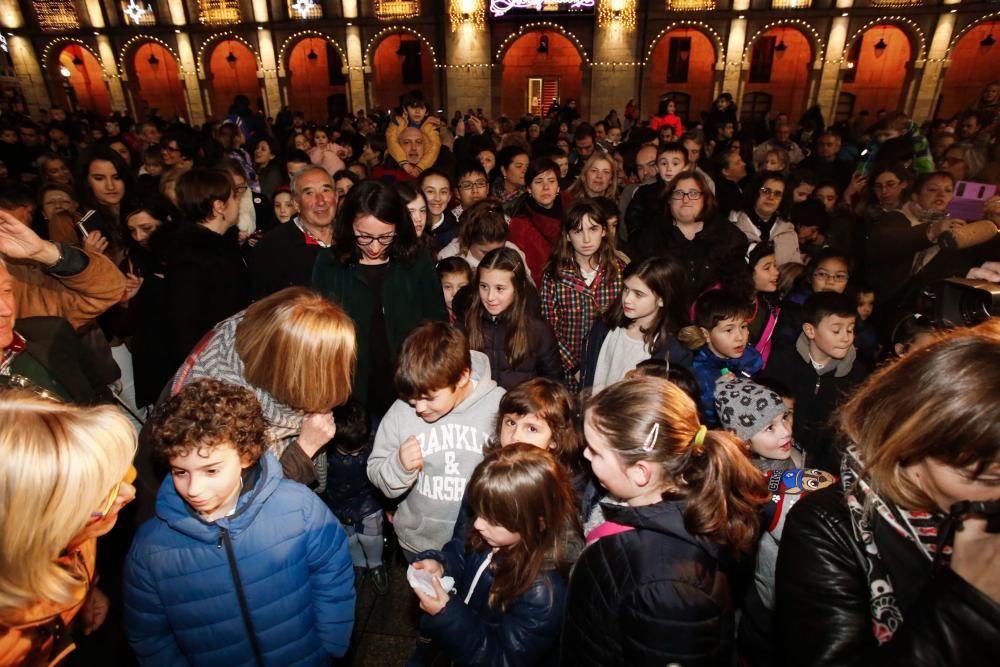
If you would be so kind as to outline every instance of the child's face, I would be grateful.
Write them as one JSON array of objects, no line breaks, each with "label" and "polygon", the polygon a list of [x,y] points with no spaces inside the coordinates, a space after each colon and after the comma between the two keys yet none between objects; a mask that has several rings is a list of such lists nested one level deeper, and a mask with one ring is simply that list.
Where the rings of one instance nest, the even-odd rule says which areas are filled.
[{"label": "child's face", "polygon": [[227,515],[235,506],[240,492],[242,471],[251,465],[251,462],[242,460],[235,447],[230,442],[222,442],[211,448],[205,456],[204,448],[192,447],[187,453],[170,458],[171,475],[177,493],[197,512],[207,521],[214,521]]},{"label": "child's face", "polygon": [[294,139],[294,147],[299,150],[308,151],[311,147],[310,141],[306,134],[302,133],[297,135]]},{"label": "child's face", "polygon": [[615,127],[610,127],[607,133],[607,138],[611,143],[613,145],[617,145],[621,143],[622,137],[622,132],[621,128]]},{"label": "child's face", "polygon": [[814,243],[819,243],[821,240],[821,234],[818,227],[814,226],[801,225],[797,231],[797,235],[799,240],[800,245],[806,245]]},{"label": "child's face", "polygon": [[765,163],[765,171],[783,171],[786,166],[779,156],[772,153],[767,155]]},{"label": "child's face", "polygon": [[768,255],[759,259],[754,268],[753,277],[754,289],[759,292],[764,292],[771,293],[777,290],[779,275],[779,271],[774,255]]},{"label": "child's face", "polygon": [[421,237],[426,227],[427,217],[427,204],[423,197],[418,196],[406,205],[407,210],[411,218],[417,237]]},{"label": "child's face", "polygon": [[606,229],[596,222],[588,215],[583,215],[580,226],[567,233],[573,249],[575,258],[578,263],[589,262],[600,249],[606,234]]},{"label": "child's face", "polygon": [[162,162],[151,160],[144,161],[145,172],[153,176],[158,176],[162,175],[164,168]]},{"label": "child's face", "polygon": [[520,534],[512,532],[505,528],[499,525],[491,523],[482,517],[477,517],[474,522],[473,526],[480,534],[484,541],[492,547],[508,547],[518,544],[521,540]]},{"label": "child's face", "polygon": [[750,438],[750,448],[753,453],[764,458],[778,460],[784,460],[790,458],[792,445],[792,426],[784,413],[776,417],[761,431]]},{"label": "child's face", "polygon": [[495,316],[499,315],[508,309],[514,301],[515,292],[512,282],[512,272],[502,269],[482,269],[479,273],[479,295],[485,309],[490,315]]},{"label": "child's face", "polygon": [[813,194],[814,198],[822,203],[827,211],[828,212],[832,211],[837,201],[837,194],[834,188],[828,186],[824,186],[815,190]]},{"label": "child's face", "polygon": [[657,169],[661,179],[665,182],[669,182],[671,180],[686,167],[687,162],[684,156],[678,153],[672,153],[668,152],[660,155],[657,159]]},{"label": "child's face", "polygon": [[795,187],[792,194],[793,203],[799,203],[808,199],[810,195],[812,195],[815,189],[815,185],[808,183],[802,183]]},{"label": "child's face", "polygon": [[275,195],[274,202],[274,210],[276,219],[281,223],[287,223],[298,211],[294,201],[290,193],[281,192]]},{"label": "child's face", "polygon": [[406,109],[407,118],[410,123],[419,124],[423,121],[427,114],[427,110],[425,106],[407,106]]},{"label": "child's face", "polygon": [[858,295],[857,312],[861,321],[865,321],[872,315],[874,306],[874,292],[863,292]]},{"label": "child's face", "polygon": [[663,302],[648,286],[643,280],[636,276],[631,276],[625,281],[622,293],[623,314],[634,322],[642,326],[653,320],[658,312],[663,306]]},{"label": "child's face", "polygon": [[433,175],[424,179],[423,183],[421,187],[426,200],[427,207],[429,211],[435,218],[443,213],[450,200],[451,194],[450,184],[447,178],[440,176]]},{"label": "child's face", "polygon": [[599,482],[611,495],[620,500],[627,501],[639,494],[629,474],[629,469],[625,466],[604,435],[594,428],[589,412],[584,421],[584,435],[587,445],[583,456],[590,462],[593,473]]},{"label": "child's face", "polygon": [[569,171],[569,161],[568,157],[558,157],[553,160],[558,165],[560,173],[560,178],[565,178]]},{"label": "child's face", "polygon": [[466,396],[470,380],[470,371],[466,370],[456,385],[431,391],[424,395],[408,401],[421,419],[428,423],[434,423],[451,412]]},{"label": "child's face", "polygon": [[329,138],[327,132],[320,130],[316,130],[314,133],[314,141],[316,146],[322,148],[326,146],[329,142]]},{"label": "child's face", "polygon": [[807,323],[803,325],[803,330],[810,343],[810,347],[832,359],[839,360],[845,358],[854,342],[855,316],[827,315],[815,326]]},{"label": "child's face", "polygon": [[455,294],[469,283],[467,276],[463,273],[446,273],[441,276],[441,284],[445,302],[449,312],[452,311],[452,305]]},{"label": "child's face", "polygon": [[552,430],[544,419],[535,413],[520,415],[513,413],[506,413],[501,416],[499,437],[500,445],[504,447],[516,443],[525,443],[543,449],[550,449],[554,446]]},{"label": "child's face", "polygon": [[710,330],[703,330],[707,337],[710,350],[718,357],[735,359],[740,358],[745,351],[749,338],[749,325],[742,317],[723,319]]},{"label": "child's face", "polygon": [[849,267],[845,261],[839,258],[829,258],[817,265],[812,275],[811,286],[814,292],[830,292],[843,293],[849,280]]}]

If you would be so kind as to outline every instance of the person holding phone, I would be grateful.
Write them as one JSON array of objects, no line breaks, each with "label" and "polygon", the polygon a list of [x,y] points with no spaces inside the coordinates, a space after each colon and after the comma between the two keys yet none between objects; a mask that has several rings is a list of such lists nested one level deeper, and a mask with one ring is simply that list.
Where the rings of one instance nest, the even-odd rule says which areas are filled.
[{"label": "person holding phone", "polygon": [[[134,187],[130,169],[119,154],[106,145],[97,145],[88,150],[81,158],[80,176],[77,180],[81,204],[86,220],[78,221],[76,225],[80,234],[80,244],[85,250],[106,254],[117,264],[124,258],[125,240],[124,227],[121,215],[123,210],[129,210],[129,201],[133,197]],[[88,217],[91,210],[95,212]]]},{"label": "person holding phone", "polygon": [[841,483],[807,496],[792,509],[786,521],[777,566],[776,632],[786,664],[876,664],[995,665],[1000,633],[1000,525],[1000,412],[989,408],[1000,404],[1000,320],[995,318],[971,329],[958,329],[882,368],[839,410],[839,428],[847,446],[841,469]]}]

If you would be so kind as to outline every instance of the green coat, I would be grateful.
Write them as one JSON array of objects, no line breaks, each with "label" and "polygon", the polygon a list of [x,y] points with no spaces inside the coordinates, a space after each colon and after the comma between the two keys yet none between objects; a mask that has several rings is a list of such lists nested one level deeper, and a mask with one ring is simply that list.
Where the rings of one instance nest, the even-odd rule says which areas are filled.
[{"label": "green coat", "polygon": [[[419,323],[430,320],[448,321],[448,316],[439,279],[430,256],[420,254],[410,265],[391,259],[384,279],[382,299],[389,345],[394,359],[398,356],[404,339]],[[342,264],[327,249],[318,255],[313,270],[312,287],[343,308],[355,323],[358,349],[358,362],[353,396],[364,403],[368,394],[368,365],[370,330],[372,314],[372,293],[358,263]]]}]

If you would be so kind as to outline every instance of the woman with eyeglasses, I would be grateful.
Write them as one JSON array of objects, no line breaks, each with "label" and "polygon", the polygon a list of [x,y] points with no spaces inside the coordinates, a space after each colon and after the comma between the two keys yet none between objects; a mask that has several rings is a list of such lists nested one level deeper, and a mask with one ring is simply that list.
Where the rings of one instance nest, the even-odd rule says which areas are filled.
[{"label": "woman with eyeglasses", "polygon": [[746,237],[747,241],[753,243],[769,242],[774,245],[776,261],[779,267],[785,264],[792,263],[803,264],[803,258],[799,246],[798,235],[793,225],[780,215],[781,206],[789,189],[787,177],[781,173],[765,171],[759,174],[748,191],[742,210],[731,212],[729,219]]},{"label": "woman with eyeglasses", "polygon": [[683,171],[674,177],[665,188],[662,201],[662,213],[634,238],[630,238],[628,253],[634,263],[653,256],[666,256],[674,258],[686,268],[687,294],[696,295],[719,280],[725,265],[730,262],[743,262],[747,241],[742,233],[717,212],[716,200],[704,176],[695,171]]},{"label": "woman with eyeglasses", "polygon": [[334,243],[329,252],[321,252],[315,263],[312,282],[314,289],[342,307],[353,320],[357,330],[357,369],[352,396],[364,403],[373,419],[380,419],[396,398],[393,381],[395,360],[408,333],[424,320],[448,321],[448,314],[432,257],[421,250],[411,217],[399,195],[387,184],[376,181],[363,181],[351,189],[342,203],[334,226]]},{"label": "woman with eyeglasses", "polygon": [[96,587],[97,538],[113,530],[120,510],[135,497],[133,460],[136,444],[134,429],[118,409],[111,406],[87,408],[37,398],[32,393],[13,391],[0,397],[0,448],[4,453],[4,464],[0,468],[0,606],[0,665],[56,665],[74,649],[74,633],[88,634],[103,625],[110,607],[109,599]]}]

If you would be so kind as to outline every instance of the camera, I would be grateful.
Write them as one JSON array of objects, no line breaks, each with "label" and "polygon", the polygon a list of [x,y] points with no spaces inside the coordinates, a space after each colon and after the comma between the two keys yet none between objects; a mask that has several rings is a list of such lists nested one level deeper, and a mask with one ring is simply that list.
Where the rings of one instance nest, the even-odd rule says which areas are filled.
[{"label": "camera", "polygon": [[958,278],[950,278],[932,286],[924,294],[930,301],[928,311],[937,326],[944,328],[967,326],[973,326],[1000,314],[1000,284],[987,281]]},{"label": "camera", "polygon": [[954,517],[959,518],[970,515],[985,517],[986,521],[986,532],[993,534],[1000,533],[1000,500],[982,501],[977,502],[969,501],[961,501],[952,505],[950,509],[950,514]]}]

